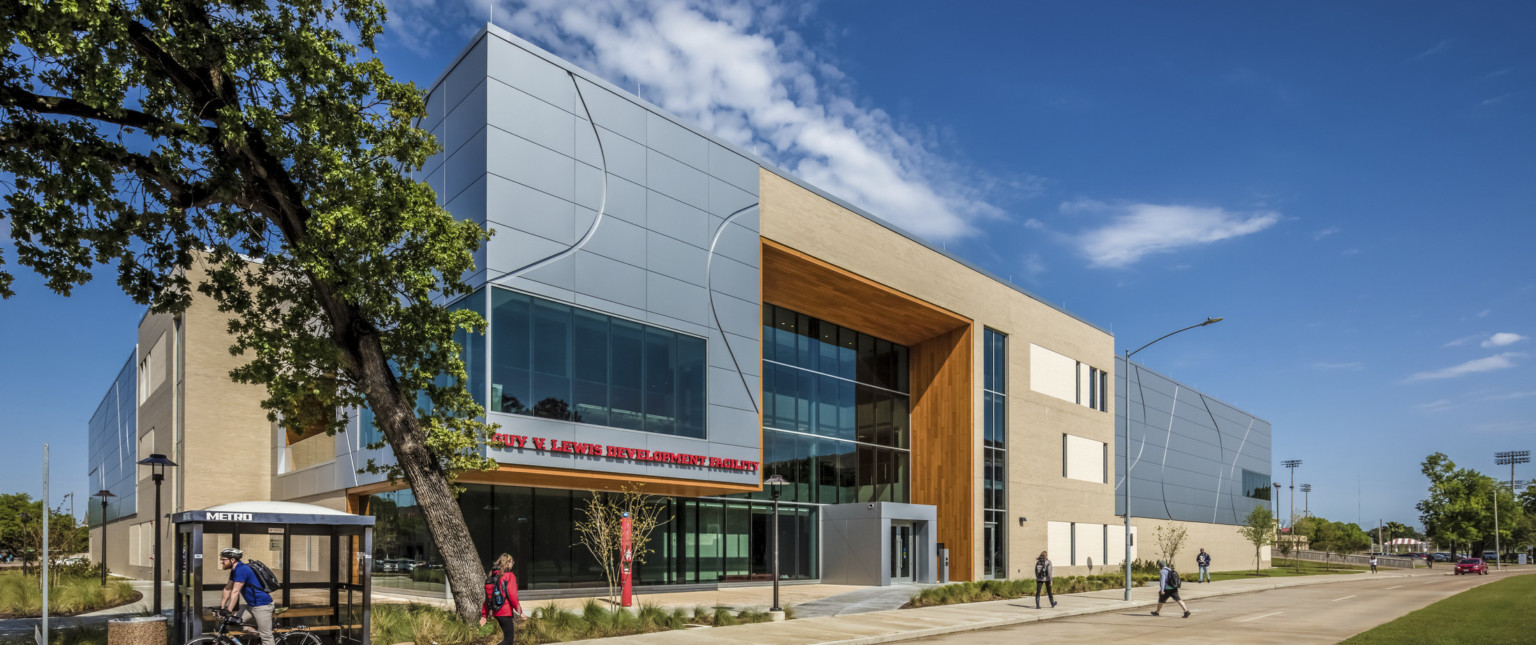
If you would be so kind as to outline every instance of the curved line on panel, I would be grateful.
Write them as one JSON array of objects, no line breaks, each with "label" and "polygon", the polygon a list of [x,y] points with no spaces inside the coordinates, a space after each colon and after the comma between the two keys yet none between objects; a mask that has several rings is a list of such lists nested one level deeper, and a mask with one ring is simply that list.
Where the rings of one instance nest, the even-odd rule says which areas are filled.
[{"label": "curved line on panel", "polygon": [[[1242,450],[1246,447],[1246,440],[1249,435],[1253,426],[1254,419],[1250,418],[1250,422],[1238,449],[1229,472],[1229,477],[1235,478],[1235,473],[1236,465],[1242,454]],[[1228,499],[1233,501],[1229,504],[1234,514],[1234,519],[1237,520],[1237,510],[1232,495],[1229,494]]]},{"label": "curved line on panel", "polygon": [[[1209,406],[1209,400],[1203,394],[1196,392],[1200,397],[1202,405],[1207,413],[1212,422],[1218,441],[1218,447],[1224,454],[1224,443],[1219,424]],[[1219,510],[1219,504],[1221,497],[1221,488],[1223,479],[1221,475],[1218,461],[1218,467],[1215,473],[1218,481],[1215,493],[1216,497],[1213,501],[1213,516],[1212,523],[1216,523]]]},{"label": "curved line on panel", "polygon": [[1173,403],[1170,410],[1170,420],[1164,447],[1165,448],[1162,463],[1162,473],[1160,477],[1160,489],[1162,493],[1162,499],[1168,518],[1172,519],[1171,509],[1168,508],[1166,497],[1166,458],[1170,449],[1172,427],[1176,418],[1176,412],[1178,401],[1177,397],[1181,386],[1176,384],[1173,396]]},{"label": "curved line on panel", "polygon": [[[1146,446],[1146,433],[1144,429],[1143,439],[1135,457],[1131,461],[1121,479],[1120,483],[1117,487],[1125,485],[1130,473],[1139,462]],[[1143,426],[1145,426],[1146,412],[1145,394],[1140,379],[1139,369],[1135,372],[1137,377],[1136,382],[1137,392],[1141,394],[1140,404],[1143,409]],[[1129,452],[1130,438],[1130,420],[1129,415],[1130,407],[1128,402],[1126,409],[1126,448]],[[1129,378],[1129,371],[1126,376]]]},{"label": "curved line on panel", "polygon": [[580,100],[599,149],[602,178],[602,192],[599,207],[592,223],[586,233],[575,243],[569,247],[551,255],[518,268],[507,271],[497,276],[487,278],[487,283],[511,277],[516,277],[528,272],[542,267],[571,255],[584,246],[592,238],[604,217],[609,189],[609,182],[605,151],[598,128],[583,95],[574,73],[567,71],[577,95]]},{"label": "curved line on panel", "polygon": [[732,222],[736,218],[750,210],[758,207],[760,203],[753,203],[730,214],[724,219],[712,238],[706,262],[706,290],[712,316],[731,360],[754,407],[754,411],[761,413],[756,395],[745,376],[730,344],[726,332],[721,324],[713,296],[714,292],[712,285],[712,262],[717,244],[724,232]]}]

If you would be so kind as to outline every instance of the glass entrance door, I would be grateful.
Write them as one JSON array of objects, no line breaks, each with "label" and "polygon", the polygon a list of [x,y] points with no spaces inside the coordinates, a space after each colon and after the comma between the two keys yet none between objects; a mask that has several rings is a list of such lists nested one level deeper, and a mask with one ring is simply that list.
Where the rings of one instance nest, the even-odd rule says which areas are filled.
[{"label": "glass entrance door", "polygon": [[912,563],[912,550],[913,528],[911,524],[901,523],[891,523],[891,562],[890,577],[892,583],[911,582],[913,578]]}]

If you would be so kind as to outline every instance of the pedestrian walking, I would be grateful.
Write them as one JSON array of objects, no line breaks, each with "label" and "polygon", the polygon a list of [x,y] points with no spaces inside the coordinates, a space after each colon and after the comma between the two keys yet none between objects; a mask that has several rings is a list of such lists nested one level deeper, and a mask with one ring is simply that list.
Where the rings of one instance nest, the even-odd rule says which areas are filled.
[{"label": "pedestrian walking", "polygon": [[1377,572],[1378,559],[1376,555],[1371,555],[1369,560],[1370,569],[1373,574]]},{"label": "pedestrian walking", "polygon": [[512,645],[514,641],[515,620],[523,614],[517,595],[517,580],[513,573],[514,559],[508,554],[503,553],[496,560],[485,584],[485,599],[479,624],[484,627],[487,617],[493,617],[501,628],[503,635],[502,645]]},{"label": "pedestrian walking", "polygon": [[1057,603],[1054,599],[1052,584],[1054,576],[1052,563],[1047,557],[1047,551],[1042,551],[1038,557],[1035,566],[1035,577],[1037,584],[1035,595],[1036,608],[1040,610],[1040,593],[1043,588],[1047,594],[1051,607],[1056,607]]},{"label": "pedestrian walking", "polygon": [[1176,602],[1183,611],[1183,618],[1188,618],[1191,613],[1187,606],[1178,595],[1182,582],[1176,570],[1167,562],[1159,561],[1160,566],[1159,597],[1157,608],[1150,614],[1158,617],[1164,605],[1170,599]]},{"label": "pedestrian walking", "polygon": [[1196,558],[1196,561],[1199,568],[1199,578],[1198,582],[1205,583],[1210,582],[1209,572],[1208,570],[1210,565],[1211,559],[1210,555],[1202,547]]}]

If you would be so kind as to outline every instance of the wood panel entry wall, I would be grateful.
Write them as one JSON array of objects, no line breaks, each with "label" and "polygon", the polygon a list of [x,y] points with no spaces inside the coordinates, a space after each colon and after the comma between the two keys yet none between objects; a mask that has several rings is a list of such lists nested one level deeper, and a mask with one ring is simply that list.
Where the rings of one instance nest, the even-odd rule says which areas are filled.
[{"label": "wood panel entry wall", "polygon": [[765,238],[762,244],[763,301],[908,346],[911,392],[911,502],[936,506],[938,520],[937,539],[951,551],[951,580],[974,580],[977,574],[976,467],[977,447],[974,418],[975,400],[971,320],[955,313]]}]

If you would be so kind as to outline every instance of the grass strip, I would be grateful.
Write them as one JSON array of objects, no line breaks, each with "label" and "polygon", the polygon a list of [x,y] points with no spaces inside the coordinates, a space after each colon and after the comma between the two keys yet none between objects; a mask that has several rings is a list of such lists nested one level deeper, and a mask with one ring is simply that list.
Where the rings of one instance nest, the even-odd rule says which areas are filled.
[{"label": "grass strip", "polygon": [[1536,575],[1517,575],[1470,589],[1357,635],[1343,642],[1349,645],[1402,644],[1446,644],[1510,645],[1531,643],[1536,632],[1536,612],[1531,611],[1532,597],[1536,595]]}]

